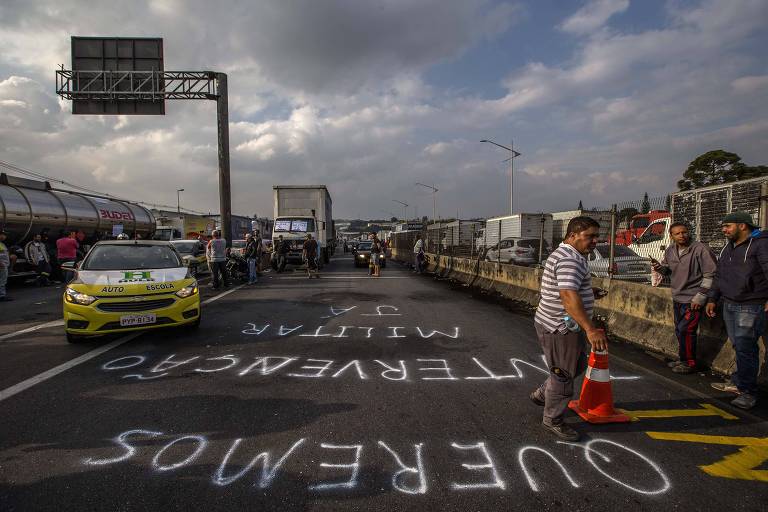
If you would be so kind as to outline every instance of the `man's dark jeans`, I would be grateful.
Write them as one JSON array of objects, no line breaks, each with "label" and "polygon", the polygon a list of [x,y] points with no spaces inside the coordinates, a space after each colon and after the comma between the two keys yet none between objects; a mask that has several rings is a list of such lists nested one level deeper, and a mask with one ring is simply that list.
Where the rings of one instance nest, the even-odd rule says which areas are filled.
[{"label": "man's dark jeans", "polygon": [[216,289],[220,287],[220,281],[222,277],[224,284],[227,288],[229,285],[229,279],[227,274],[226,265],[226,261],[219,261],[215,262],[209,262],[209,266],[211,271],[212,277],[212,286]]},{"label": "man's dark jeans", "polygon": [[728,335],[735,349],[737,369],[732,375],[732,381],[741,392],[757,395],[757,380],[760,366],[758,340],[766,331],[766,313],[764,309],[764,304],[739,304],[725,300],[723,309],[724,321]]}]

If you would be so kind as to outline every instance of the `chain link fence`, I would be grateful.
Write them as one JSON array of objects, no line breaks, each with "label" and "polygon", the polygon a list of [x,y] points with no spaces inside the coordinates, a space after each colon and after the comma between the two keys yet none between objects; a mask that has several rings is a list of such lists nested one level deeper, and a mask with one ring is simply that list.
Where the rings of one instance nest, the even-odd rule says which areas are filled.
[{"label": "chain link fence", "polygon": [[651,259],[662,261],[665,250],[673,243],[669,234],[671,224],[679,221],[687,225],[692,240],[707,243],[718,255],[726,241],[720,227],[723,216],[734,210],[746,211],[752,216],[756,224],[764,228],[768,227],[768,176],[654,197],[644,196],[641,200],[618,203],[608,207],[545,213],[524,213],[484,220],[456,220],[433,223],[420,230],[392,232],[391,246],[411,259],[417,236],[422,236],[426,252],[437,255],[477,259],[504,264],[535,266],[543,264],[550,252],[563,241],[568,223],[575,216],[588,216],[600,223],[600,238],[596,249],[587,257],[590,270],[594,276],[667,286],[669,280],[651,272]]}]

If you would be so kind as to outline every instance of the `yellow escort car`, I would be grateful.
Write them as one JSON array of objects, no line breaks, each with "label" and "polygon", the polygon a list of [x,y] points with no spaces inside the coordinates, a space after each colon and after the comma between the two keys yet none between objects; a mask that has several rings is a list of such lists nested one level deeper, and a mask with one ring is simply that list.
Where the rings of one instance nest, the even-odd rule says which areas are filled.
[{"label": "yellow escort car", "polygon": [[[201,307],[197,281],[191,275],[178,253],[169,242],[141,240],[100,241],[94,245],[83,260],[75,269],[76,278],[67,285],[63,298],[63,311],[67,340],[74,343],[84,336],[108,334],[118,332],[187,325],[192,328],[198,328],[201,317]],[[61,266],[65,270],[72,270],[72,264],[66,264]]]}]

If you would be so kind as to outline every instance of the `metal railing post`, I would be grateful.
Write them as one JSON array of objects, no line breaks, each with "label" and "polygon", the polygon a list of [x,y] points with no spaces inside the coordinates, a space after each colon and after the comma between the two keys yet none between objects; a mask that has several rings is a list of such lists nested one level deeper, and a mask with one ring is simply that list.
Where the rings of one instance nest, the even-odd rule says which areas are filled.
[{"label": "metal railing post", "polygon": [[617,206],[616,204],[613,204],[611,210],[610,242],[609,261],[608,277],[613,279],[615,254],[616,234]]}]

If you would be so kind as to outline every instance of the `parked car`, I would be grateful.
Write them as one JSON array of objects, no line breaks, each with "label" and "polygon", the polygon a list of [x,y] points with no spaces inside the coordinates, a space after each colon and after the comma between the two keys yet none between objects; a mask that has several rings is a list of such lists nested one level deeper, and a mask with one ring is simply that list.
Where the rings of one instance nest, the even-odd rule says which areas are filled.
[{"label": "parked car", "polygon": [[174,240],[170,242],[180,255],[185,266],[189,267],[191,276],[197,276],[200,272],[204,272],[208,270],[207,260],[205,253],[205,245],[200,240]]},{"label": "parked car", "polygon": [[[615,245],[613,269],[613,278],[616,279],[637,282],[650,282],[651,267],[649,260],[640,256],[628,247],[620,245]],[[588,256],[588,264],[591,274],[596,277],[608,277],[609,273],[610,249],[610,243],[597,244],[595,249]]]},{"label": "parked car", "polygon": [[486,261],[499,262],[525,266],[538,264],[540,260],[544,260],[549,254],[549,247],[547,243],[544,244],[544,253],[540,259],[539,256],[540,240],[529,238],[505,238],[489,249],[486,255]]},{"label": "parked car", "polygon": [[[372,241],[361,241],[353,251],[352,253],[355,267],[358,267],[362,266],[367,267],[370,265]],[[384,252],[379,253],[379,265],[382,267],[386,267],[386,256]]]}]

